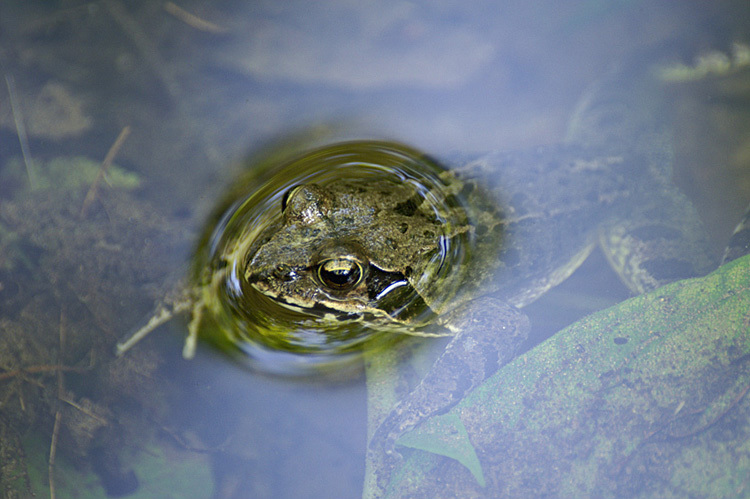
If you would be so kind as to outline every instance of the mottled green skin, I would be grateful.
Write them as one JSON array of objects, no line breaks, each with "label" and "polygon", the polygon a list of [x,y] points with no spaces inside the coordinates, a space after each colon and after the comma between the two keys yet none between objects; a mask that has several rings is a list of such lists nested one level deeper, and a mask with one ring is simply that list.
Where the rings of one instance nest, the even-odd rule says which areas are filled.
[{"label": "mottled green skin", "polygon": [[[371,320],[384,323],[401,320],[383,311],[383,297],[389,294],[389,285],[397,292],[411,283],[428,303],[433,304],[439,286],[423,277],[431,272],[431,263],[446,229],[435,214],[421,207],[422,201],[415,187],[407,183],[398,184],[383,180],[338,180],[328,186],[304,185],[292,190],[287,196],[281,221],[271,226],[258,237],[259,244],[249,248],[244,277],[260,291],[297,309],[321,309],[341,316],[369,314],[373,316]],[[351,262],[358,274],[357,282],[347,286],[326,286],[319,271],[321,262]]]}]

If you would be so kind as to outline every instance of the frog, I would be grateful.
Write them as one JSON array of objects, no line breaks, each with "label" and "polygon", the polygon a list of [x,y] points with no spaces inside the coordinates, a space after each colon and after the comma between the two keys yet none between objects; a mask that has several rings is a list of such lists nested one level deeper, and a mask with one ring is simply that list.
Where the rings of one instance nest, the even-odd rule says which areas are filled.
[{"label": "frog", "polygon": [[381,469],[393,469],[398,458],[398,438],[434,415],[446,411],[518,353],[532,326],[522,309],[568,278],[597,247],[633,294],[642,294],[674,281],[706,274],[718,265],[695,207],[672,182],[672,154],[663,110],[649,99],[657,85],[651,78],[624,81],[619,71],[595,83],[576,107],[563,143],[514,152],[456,153],[437,160],[401,144],[372,141],[354,141],[316,149],[311,156],[370,147],[400,155],[413,154],[434,166],[434,181],[428,187],[408,179],[348,178],[344,169],[320,182],[305,179],[287,188],[279,200],[277,220],[224,248],[220,266],[207,272],[171,308],[163,307],[134,337],[117,347],[120,355],[138,338],[180,312],[191,313],[184,355],[191,356],[218,282],[226,280],[229,271],[244,287],[294,313],[310,314],[322,329],[350,324],[407,336],[450,338],[447,345],[425,377],[381,421],[370,441],[368,453],[386,457]]}]

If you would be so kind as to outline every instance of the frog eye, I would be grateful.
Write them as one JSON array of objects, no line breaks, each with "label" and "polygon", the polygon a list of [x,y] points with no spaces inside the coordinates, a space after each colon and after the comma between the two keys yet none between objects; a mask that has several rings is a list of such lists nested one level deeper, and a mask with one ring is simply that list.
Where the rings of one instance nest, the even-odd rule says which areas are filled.
[{"label": "frog eye", "polygon": [[321,283],[333,290],[339,291],[343,291],[351,289],[361,282],[364,272],[362,266],[358,261],[347,258],[334,258],[322,262],[318,265],[317,272],[318,278]]}]

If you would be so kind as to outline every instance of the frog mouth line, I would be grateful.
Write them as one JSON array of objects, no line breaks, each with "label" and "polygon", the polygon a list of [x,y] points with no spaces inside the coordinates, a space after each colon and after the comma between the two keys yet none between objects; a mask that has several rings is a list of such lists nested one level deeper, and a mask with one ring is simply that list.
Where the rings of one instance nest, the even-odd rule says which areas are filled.
[{"label": "frog mouth line", "polygon": [[308,305],[301,305],[288,300],[281,296],[272,298],[281,305],[296,312],[323,317],[333,317],[340,321],[360,321],[364,313],[358,312],[347,312],[336,309],[324,304],[323,302],[317,301]]},{"label": "frog mouth line", "polygon": [[418,314],[434,314],[427,304],[417,294],[416,298],[396,309],[393,309],[389,312],[383,309],[375,309],[381,313],[375,313],[371,310],[346,312],[331,307],[321,302],[303,306],[289,301],[281,297],[271,298],[281,306],[298,313],[309,314],[325,319],[333,320],[343,323],[365,323],[370,322],[377,323],[404,324]]}]

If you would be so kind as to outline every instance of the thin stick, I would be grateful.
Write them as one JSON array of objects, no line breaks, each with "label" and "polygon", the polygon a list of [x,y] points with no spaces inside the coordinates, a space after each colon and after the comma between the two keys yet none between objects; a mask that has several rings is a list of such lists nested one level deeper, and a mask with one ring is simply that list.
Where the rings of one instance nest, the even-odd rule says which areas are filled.
[{"label": "thin stick", "polygon": [[38,186],[36,173],[28,142],[25,125],[23,119],[22,113],[16,98],[15,81],[13,76],[9,74],[5,76],[5,78],[8,90],[11,110],[20,144],[30,188],[31,190],[35,190]]},{"label": "thin stick", "polygon": [[110,424],[106,419],[102,417],[97,415],[79,404],[71,400],[63,398],[61,401],[64,402],[90,417],[105,425]]},{"label": "thin stick", "polygon": [[82,218],[86,216],[90,206],[97,197],[99,186],[107,171],[112,162],[130,133],[130,125],[124,127],[110,148],[102,163],[96,178],[90,187],[85,198],[82,206],[80,215]]},{"label": "thin stick", "polygon": [[60,314],[58,344],[59,342],[57,357],[57,380],[58,398],[62,397],[64,389],[63,370],[61,369],[62,365],[62,356],[64,351],[66,334],[65,333],[66,329],[65,326],[66,324],[65,307],[61,304]]},{"label": "thin stick", "polygon": [[81,368],[68,366],[48,365],[37,365],[5,372],[0,374],[0,381],[18,376],[24,374],[57,371],[73,372],[82,373],[88,370],[85,368]]},{"label": "thin stick", "polygon": [[228,30],[225,28],[209,21],[203,19],[183,9],[172,2],[169,1],[164,4],[164,10],[171,15],[188,25],[198,30],[218,34],[226,33]]},{"label": "thin stick", "polygon": [[50,493],[50,499],[55,499],[56,495],[55,492],[54,467],[58,437],[61,419],[61,413],[59,409],[56,412],[52,436],[52,440],[50,448],[50,454],[48,468],[48,478]]},{"label": "thin stick", "polygon": [[[58,405],[56,412],[50,447],[50,452],[48,464],[48,478],[50,493],[50,499],[55,499],[56,494],[55,489],[54,470],[57,444],[62,415]],[[57,357],[57,367],[61,366],[62,355],[65,342],[65,326],[66,320],[64,312],[65,308],[61,306],[59,324],[59,343]],[[64,387],[63,370],[57,369],[57,396],[58,400],[62,399],[64,395]]]},{"label": "thin stick", "polygon": [[115,353],[117,357],[121,356],[158,327],[172,319],[176,315],[184,312],[188,310],[192,307],[192,302],[188,300],[182,300],[182,301],[172,304],[171,309],[165,305],[160,305],[155,313],[146,324],[136,331],[124,341],[117,344]]}]

